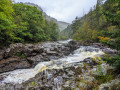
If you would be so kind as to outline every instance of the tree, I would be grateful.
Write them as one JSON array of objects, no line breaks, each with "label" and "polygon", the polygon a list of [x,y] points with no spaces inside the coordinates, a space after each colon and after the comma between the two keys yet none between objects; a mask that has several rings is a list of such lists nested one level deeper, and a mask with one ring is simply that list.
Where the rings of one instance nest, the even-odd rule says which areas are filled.
[{"label": "tree", "polygon": [[85,21],[82,27],[79,27],[79,28],[73,36],[75,40],[80,40],[84,42],[84,41],[88,41],[89,42],[90,41],[91,43],[91,41],[96,39],[97,38],[97,34],[98,34],[96,30],[94,30],[90,29],[88,22],[87,20],[86,23]]},{"label": "tree", "polygon": [[15,27],[16,27],[13,21],[13,16],[12,16],[14,13],[14,11],[12,7],[13,6],[11,1],[9,0],[0,0],[0,43],[3,45],[7,45],[13,42],[16,37],[15,38],[14,31]]},{"label": "tree", "polygon": [[120,0],[107,0],[104,5],[104,14],[105,14],[108,21],[109,22],[113,23],[111,24],[113,25],[117,25],[120,29]]},{"label": "tree", "polygon": [[45,26],[45,21],[43,15],[42,17],[42,12],[36,9],[38,8],[34,7],[20,3],[21,4],[14,4],[15,16],[15,22],[17,25],[17,31],[15,32],[17,36],[17,37],[22,38],[19,40],[23,41],[26,40],[24,41],[31,42],[37,42],[41,41],[46,40],[45,38],[45,34],[43,29]]}]

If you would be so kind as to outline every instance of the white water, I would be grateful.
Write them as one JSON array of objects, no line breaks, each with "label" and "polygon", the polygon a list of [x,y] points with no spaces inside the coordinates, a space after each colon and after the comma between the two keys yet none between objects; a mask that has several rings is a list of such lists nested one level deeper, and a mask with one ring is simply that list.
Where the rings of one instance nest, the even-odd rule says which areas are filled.
[{"label": "white water", "polygon": [[36,65],[35,68],[31,69],[22,69],[13,71],[6,73],[9,75],[1,82],[4,83],[10,83],[17,84],[17,83],[21,84],[21,83],[26,81],[30,79],[31,78],[35,77],[35,75],[44,70],[49,69],[59,69],[69,66],[69,64],[70,64],[74,63],[73,64],[77,62],[83,61],[84,59],[89,57],[93,58],[100,55],[104,54],[101,50],[96,48],[91,47],[87,47],[83,46],[81,47],[75,51],[74,50],[74,54],[72,55],[70,55],[66,57],[56,60],[45,62],[41,62]]},{"label": "white water", "polygon": [[64,40],[61,41],[58,41],[58,43],[65,44],[73,40],[71,39],[67,40],[62,41]]}]

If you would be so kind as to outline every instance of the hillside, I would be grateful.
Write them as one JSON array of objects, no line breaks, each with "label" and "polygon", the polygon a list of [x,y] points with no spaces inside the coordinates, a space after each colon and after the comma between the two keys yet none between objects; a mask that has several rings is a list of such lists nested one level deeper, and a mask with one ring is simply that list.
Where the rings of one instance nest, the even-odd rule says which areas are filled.
[{"label": "hillside", "polygon": [[58,24],[59,30],[62,31],[66,28],[68,28],[66,27],[70,24],[62,21],[59,21],[56,19],[52,17],[47,15],[40,6],[37,5],[33,3],[28,3],[30,2],[24,4],[37,7],[37,9],[43,12],[43,16],[47,19],[45,20],[52,21]]}]

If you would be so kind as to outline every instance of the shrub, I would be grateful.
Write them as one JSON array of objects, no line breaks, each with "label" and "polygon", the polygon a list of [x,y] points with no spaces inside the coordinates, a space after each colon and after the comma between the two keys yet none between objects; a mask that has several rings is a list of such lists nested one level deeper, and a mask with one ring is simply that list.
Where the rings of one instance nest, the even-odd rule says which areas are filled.
[{"label": "shrub", "polygon": [[103,57],[102,59],[108,63],[109,64],[115,67],[117,72],[120,73],[120,55],[117,55],[113,57]]}]

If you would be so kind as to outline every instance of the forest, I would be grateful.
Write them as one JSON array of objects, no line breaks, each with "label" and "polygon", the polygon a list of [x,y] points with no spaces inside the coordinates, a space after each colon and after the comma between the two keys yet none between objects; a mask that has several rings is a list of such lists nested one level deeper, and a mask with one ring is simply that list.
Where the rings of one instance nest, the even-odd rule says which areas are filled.
[{"label": "forest", "polygon": [[[76,17],[72,24],[66,28],[63,32],[61,32],[62,39],[71,38],[73,38],[75,40],[80,41],[84,43],[85,42],[91,43],[95,42],[99,42],[103,44],[108,46],[109,47],[117,50],[120,51],[120,0],[106,0],[103,4],[103,0],[97,0],[97,4],[93,7],[95,8],[91,8],[88,14],[86,14],[82,17]],[[104,58],[105,60],[106,61],[116,67],[117,67],[118,72],[120,69],[120,55],[116,55],[115,57],[108,57]]]},{"label": "forest", "polygon": [[23,4],[24,3],[15,3],[15,4],[10,0],[0,0],[0,44],[1,42],[0,47],[7,46],[13,43],[35,43],[45,41],[56,41],[58,39],[59,35],[59,31],[58,27],[56,23],[52,21],[47,21],[43,15],[42,16],[42,11],[40,11],[35,7]]}]

